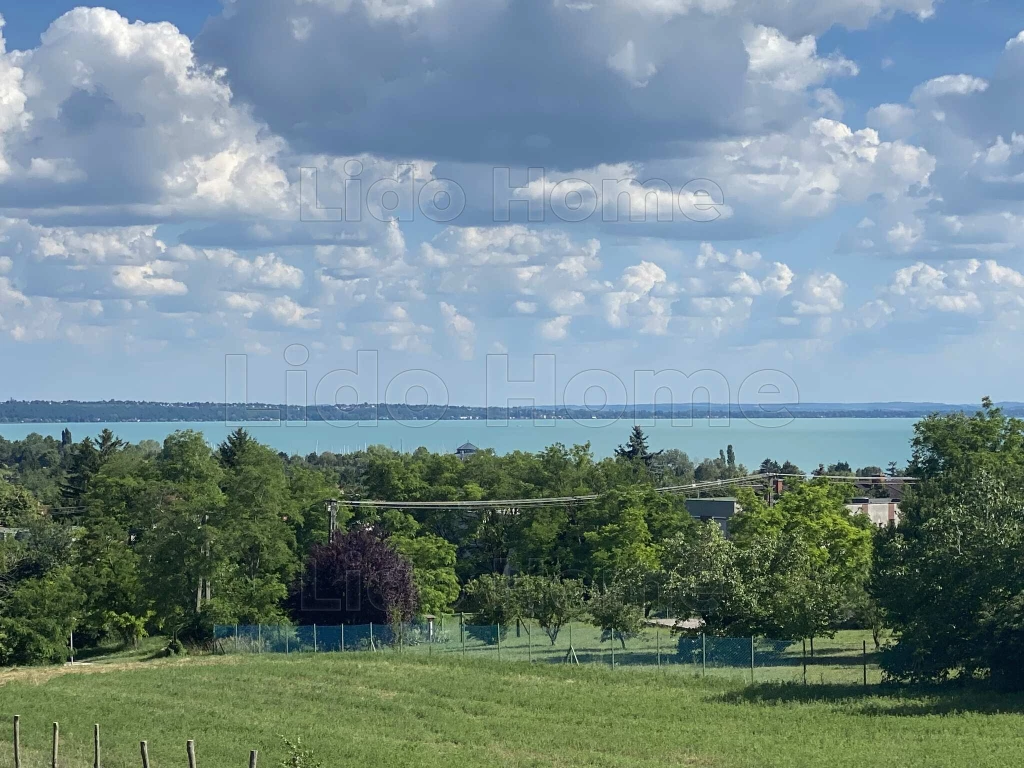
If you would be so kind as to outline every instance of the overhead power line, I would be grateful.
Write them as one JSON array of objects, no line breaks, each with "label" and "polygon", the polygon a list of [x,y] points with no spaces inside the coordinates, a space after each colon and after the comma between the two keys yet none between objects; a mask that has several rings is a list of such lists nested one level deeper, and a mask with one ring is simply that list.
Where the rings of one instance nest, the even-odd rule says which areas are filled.
[{"label": "overhead power line", "polygon": [[[522,508],[531,507],[562,506],[596,501],[607,494],[587,494],[574,496],[508,499],[437,501],[346,500],[341,502],[353,507],[384,507],[398,509],[482,509],[515,507]],[[763,473],[734,478],[698,482],[689,484],[659,487],[653,490],[657,493],[672,493],[697,492],[711,489],[763,485],[774,478],[792,478],[809,479],[805,475],[777,473]],[[871,482],[878,485],[897,478],[855,477],[835,475],[811,476],[810,480],[819,479],[847,482]],[[905,484],[913,483],[917,479],[900,477],[898,481]]]}]

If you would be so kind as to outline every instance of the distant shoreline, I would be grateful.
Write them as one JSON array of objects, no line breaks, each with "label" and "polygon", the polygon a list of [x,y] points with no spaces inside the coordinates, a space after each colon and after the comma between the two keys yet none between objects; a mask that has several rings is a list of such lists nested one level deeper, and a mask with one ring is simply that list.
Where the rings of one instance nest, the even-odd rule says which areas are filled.
[{"label": "distant shoreline", "polygon": [[[281,421],[331,422],[336,421],[445,421],[618,420],[823,419],[916,419],[938,412],[976,412],[978,405],[897,402],[891,403],[806,403],[768,406],[725,404],[607,406],[599,412],[580,406],[519,406],[507,408],[456,405],[419,407],[393,404],[363,404],[300,407],[271,404],[173,403],[137,401],[7,401],[0,403],[0,424],[187,423],[271,423]],[[1024,416],[1024,402],[998,403],[1010,415]]]}]

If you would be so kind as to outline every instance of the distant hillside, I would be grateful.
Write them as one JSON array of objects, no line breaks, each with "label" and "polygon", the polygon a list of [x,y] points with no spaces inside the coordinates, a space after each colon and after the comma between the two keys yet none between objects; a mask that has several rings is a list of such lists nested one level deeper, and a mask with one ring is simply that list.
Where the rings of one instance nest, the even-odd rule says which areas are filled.
[{"label": "distant hillside", "polygon": [[[539,418],[611,419],[656,418],[919,418],[930,413],[960,411],[972,413],[978,409],[977,405],[899,402],[877,403],[804,403],[779,406],[763,411],[758,406],[717,404],[611,406],[596,412],[581,406],[528,406],[508,408],[469,406],[432,406],[420,407],[391,404],[361,404],[301,407],[270,404],[223,404],[207,402],[178,403],[135,401],[9,401],[0,403],[0,423],[66,423],[272,421],[280,419],[320,421],[394,420],[528,419]],[[1011,415],[1024,415],[1024,402],[1008,402],[999,404]]]}]

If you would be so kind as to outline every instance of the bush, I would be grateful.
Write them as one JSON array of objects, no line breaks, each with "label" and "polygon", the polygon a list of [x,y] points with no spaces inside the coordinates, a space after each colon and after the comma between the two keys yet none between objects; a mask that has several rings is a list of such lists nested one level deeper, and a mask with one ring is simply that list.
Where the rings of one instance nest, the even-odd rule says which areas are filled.
[{"label": "bush", "polygon": [[166,657],[183,656],[187,654],[187,650],[182,641],[174,637],[161,652],[160,655]]}]

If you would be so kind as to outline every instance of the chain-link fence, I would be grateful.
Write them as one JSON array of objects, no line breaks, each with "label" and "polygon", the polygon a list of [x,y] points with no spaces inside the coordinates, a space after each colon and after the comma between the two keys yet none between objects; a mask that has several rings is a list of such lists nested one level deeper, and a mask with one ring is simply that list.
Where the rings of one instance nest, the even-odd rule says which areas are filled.
[{"label": "chain-link fence", "polygon": [[219,653],[308,653],[371,652],[404,653],[540,663],[600,664],[615,668],[649,666],[701,676],[729,676],[753,682],[781,681],[815,683],[872,684],[882,681],[874,643],[860,637],[865,633],[843,632],[836,637],[794,641],[759,638],[716,637],[702,634],[682,633],[668,626],[651,626],[636,634],[621,636],[578,621],[559,627],[541,627],[534,621],[519,621],[508,626],[471,624],[459,616],[448,616],[427,623],[312,626],[262,625],[220,625],[215,628],[215,646]]}]

